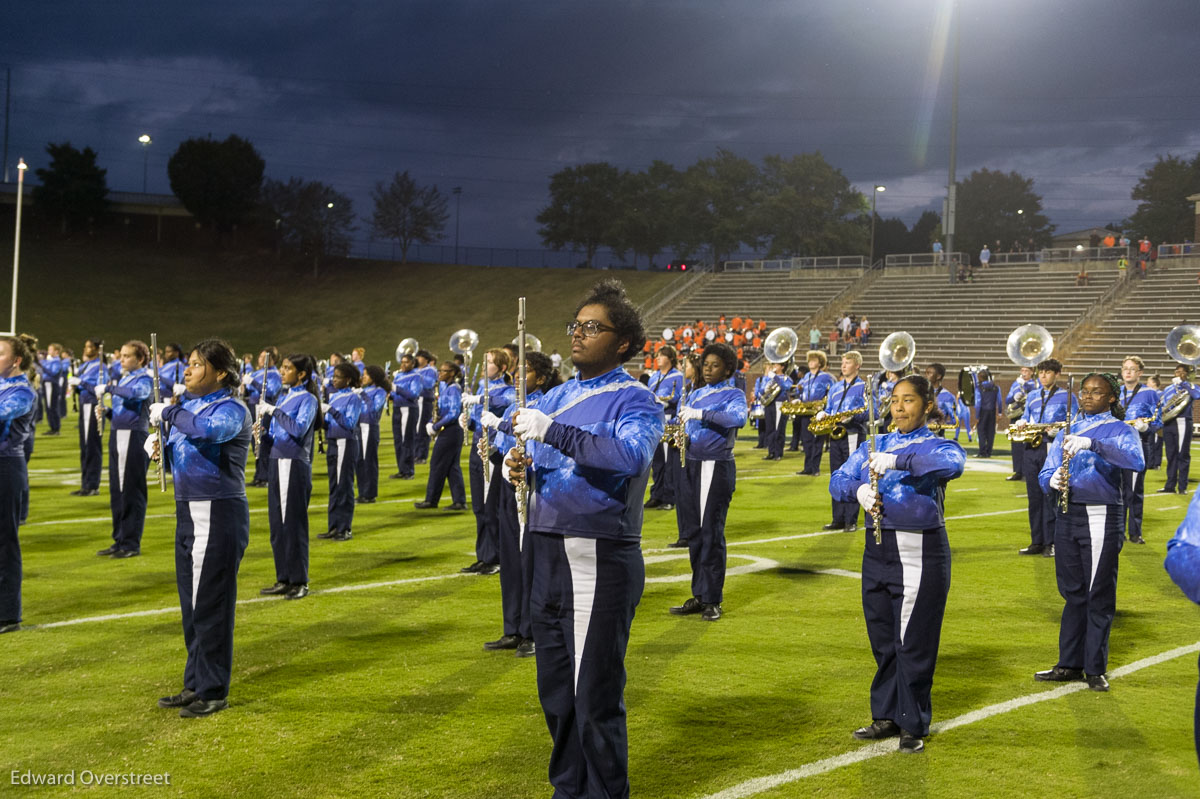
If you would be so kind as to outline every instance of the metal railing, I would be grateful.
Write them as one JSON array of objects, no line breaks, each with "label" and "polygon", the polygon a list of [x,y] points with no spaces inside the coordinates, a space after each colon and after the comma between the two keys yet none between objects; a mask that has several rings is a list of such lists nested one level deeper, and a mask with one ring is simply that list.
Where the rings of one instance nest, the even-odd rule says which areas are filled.
[{"label": "metal railing", "polygon": [[898,267],[946,266],[953,261],[962,264],[970,263],[968,254],[963,252],[947,253],[888,254],[883,262],[887,268]]},{"label": "metal railing", "polygon": [[1074,247],[1066,248],[1047,248],[1040,251],[1038,260],[1045,262],[1114,260],[1124,257],[1130,257],[1130,248],[1118,246],[1114,247],[1084,247],[1080,244]]},{"label": "metal railing", "polygon": [[782,259],[732,260],[723,262],[719,271],[729,272],[784,271],[824,268],[865,268],[867,260],[865,256],[850,256],[800,257]]},{"label": "metal railing", "polygon": [[1176,244],[1161,244],[1157,246],[1158,259],[1182,257],[1192,255],[1200,255],[1200,245],[1190,242],[1185,242]]}]

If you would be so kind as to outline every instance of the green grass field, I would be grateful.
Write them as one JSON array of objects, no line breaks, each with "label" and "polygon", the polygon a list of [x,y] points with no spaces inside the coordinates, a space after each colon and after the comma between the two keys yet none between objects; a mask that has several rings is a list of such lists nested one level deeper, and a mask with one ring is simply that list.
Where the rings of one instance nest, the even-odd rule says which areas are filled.
[{"label": "green grass field", "polygon": [[[978,461],[947,492],[947,516],[954,553],[953,578],[933,699],[935,723],[965,722],[929,738],[925,755],[907,756],[852,740],[850,730],[869,720],[868,687],[873,671],[855,575],[860,568],[864,533],[818,533],[829,516],[828,480],[796,477],[797,456],[764,463],[747,435],[738,446],[739,484],[728,519],[729,567],[724,619],[714,624],[666,613],[688,595],[686,554],[663,548],[676,537],[674,513],[648,511],[644,530],[648,583],[635,621],[627,660],[631,777],[635,797],[705,797],[760,777],[791,776],[723,796],[802,797],[1183,797],[1200,795],[1191,736],[1199,613],[1169,581],[1161,565],[1165,545],[1185,511],[1187,497],[1155,494],[1163,473],[1147,478],[1145,546],[1127,546],[1121,557],[1118,613],[1111,639],[1111,694],[1045,688],[1031,674],[1055,664],[1060,603],[1051,559],[1018,557],[1015,550],[1028,543],[1023,486],[1003,481],[1007,459]],[[413,510],[424,489],[424,468],[415,481],[382,480],[379,504],[358,507],[352,542],[311,542],[312,596],[298,603],[258,598],[274,574],[267,530],[265,490],[250,489],[252,538],[241,568],[231,708],[209,719],[185,720],[154,705],[157,697],[180,690],[184,657],[173,568],[173,499],[153,488],[142,557],[118,562],[92,554],[109,543],[108,499],[68,497],[79,481],[73,417],[58,438],[39,437],[31,468],[32,508],[22,538],[26,630],[0,638],[0,748],[7,773],[170,773],[170,787],[23,788],[2,775],[5,795],[55,795],[72,791],[127,796],[249,796],[546,797],[549,741],[537,701],[533,661],[480,649],[501,632],[498,580],[457,573],[473,559],[474,524],[470,513]],[[319,462],[310,516],[313,533],[325,529],[325,468]],[[962,715],[1018,699],[1046,698],[974,721]],[[1193,649],[1150,665],[1138,661],[1189,646]]]}]

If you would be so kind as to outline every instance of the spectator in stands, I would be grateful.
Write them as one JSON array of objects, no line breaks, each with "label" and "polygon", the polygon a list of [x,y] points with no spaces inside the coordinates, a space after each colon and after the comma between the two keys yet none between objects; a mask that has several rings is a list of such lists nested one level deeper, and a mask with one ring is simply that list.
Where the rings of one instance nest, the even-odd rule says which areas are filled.
[{"label": "spectator in stands", "polygon": [[934,264],[939,264],[942,262],[943,252],[943,243],[939,240],[935,240],[932,245],[932,249],[934,256]]},{"label": "spectator in stands", "polygon": [[842,318],[839,320],[838,325],[841,340],[845,341],[849,339],[852,322],[851,321],[849,312],[844,312]]},{"label": "spectator in stands", "polygon": [[1115,235],[1111,232],[1106,234],[1101,243],[1103,247],[1107,248],[1111,248],[1115,247],[1116,243],[1116,239]]},{"label": "spectator in stands", "polygon": [[1127,235],[1123,233],[1119,240],[1119,246],[1124,248],[1128,248],[1131,242]]},{"label": "spectator in stands", "polygon": [[829,355],[834,358],[838,353],[839,333],[839,329],[836,325],[830,333],[829,348]]},{"label": "spectator in stands", "polygon": [[980,252],[979,257],[981,268],[987,269],[989,266],[991,255],[991,251],[986,243]]},{"label": "spectator in stands", "polygon": [[1089,284],[1090,278],[1085,266],[1081,266],[1081,271],[1077,274],[1075,284],[1077,286],[1088,286]]},{"label": "spectator in stands", "polygon": [[809,336],[810,350],[815,350],[819,348],[821,338],[821,334],[819,329],[814,322],[811,328],[810,327]]},{"label": "spectator in stands", "polygon": [[555,348],[550,355],[551,364],[554,370],[557,371],[561,370],[563,360],[561,354]]},{"label": "spectator in stands", "polygon": [[860,336],[860,343],[864,348],[869,346],[870,332],[870,324],[865,314],[859,322]]}]

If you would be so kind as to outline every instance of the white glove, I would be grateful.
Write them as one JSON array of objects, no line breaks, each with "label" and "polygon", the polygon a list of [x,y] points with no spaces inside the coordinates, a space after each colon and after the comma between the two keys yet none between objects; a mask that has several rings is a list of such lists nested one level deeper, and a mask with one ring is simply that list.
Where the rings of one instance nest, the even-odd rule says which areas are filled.
[{"label": "white glove", "polygon": [[479,404],[481,400],[481,395],[475,394],[463,394],[461,398],[463,406],[469,408]]},{"label": "white glove", "polygon": [[1181,377],[1176,376],[1172,378],[1172,383],[1176,385],[1178,385],[1182,383],[1183,382]]},{"label": "white glove", "polygon": [[828,412],[821,410],[813,417],[813,421],[818,421],[828,416]]},{"label": "white glove", "polygon": [[158,432],[151,432],[144,443],[144,450],[149,458],[154,458],[155,450],[158,440]]},{"label": "white glove", "polygon": [[1049,487],[1060,492],[1064,487],[1063,480],[1063,470],[1060,466],[1052,475],[1049,481]]},{"label": "white glove", "polygon": [[95,392],[98,396],[102,396],[111,390],[110,386],[106,383],[99,383],[95,388]]},{"label": "white glove", "polygon": [[81,379],[77,376],[72,375],[68,379],[68,384],[71,386],[76,387],[81,384]]},{"label": "white glove", "polygon": [[702,420],[703,411],[701,409],[693,407],[685,407],[680,410],[678,414],[679,419],[685,422],[694,420],[698,421]]},{"label": "white glove", "polygon": [[271,414],[276,408],[276,406],[261,400],[257,405],[258,416],[260,417]]},{"label": "white glove", "polygon": [[176,382],[172,387],[172,394],[175,396],[181,396],[185,393],[186,387],[184,383],[180,382]]},{"label": "white glove", "polygon": [[878,492],[871,487],[870,483],[864,483],[857,489],[856,496],[858,501],[867,513],[870,513],[874,507],[878,499]]},{"label": "white glove", "polygon": [[332,406],[328,403],[322,402],[320,406],[322,414],[327,414]]},{"label": "white glove", "polygon": [[242,382],[243,386],[248,387],[252,385],[253,381],[253,377],[252,373],[247,373],[242,376]]},{"label": "white glove", "polygon": [[869,463],[870,470],[876,474],[880,475],[889,470],[896,468],[897,457],[894,453],[876,452],[870,456]]},{"label": "white glove", "polygon": [[1063,446],[1063,451],[1068,455],[1073,456],[1083,451],[1091,449],[1092,443],[1092,439],[1087,437],[1074,435],[1069,435],[1064,439]]},{"label": "white glove", "polygon": [[431,438],[436,434],[436,431],[433,422],[428,422],[425,428],[427,436]]},{"label": "white glove", "polygon": [[485,428],[494,429],[492,430],[498,429],[502,419],[489,411],[483,411],[481,415],[481,422]]},{"label": "white glove", "polygon": [[1140,419],[1136,419],[1133,423],[1133,427],[1140,433],[1146,432],[1149,428],[1149,424],[1145,421]]},{"label": "white glove", "polygon": [[544,413],[536,409],[530,408],[525,408],[520,410],[514,415],[513,424],[514,432],[524,439],[542,442],[552,423],[552,419]]},{"label": "white glove", "polygon": [[163,410],[168,407],[169,403],[161,402],[153,403],[149,406],[149,422],[150,426],[156,426],[161,423]]},{"label": "white glove", "polygon": [[1011,428],[1021,428],[1027,425],[1029,423],[1024,418],[1020,418],[1017,420],[1012,422],[1010,425]]}]

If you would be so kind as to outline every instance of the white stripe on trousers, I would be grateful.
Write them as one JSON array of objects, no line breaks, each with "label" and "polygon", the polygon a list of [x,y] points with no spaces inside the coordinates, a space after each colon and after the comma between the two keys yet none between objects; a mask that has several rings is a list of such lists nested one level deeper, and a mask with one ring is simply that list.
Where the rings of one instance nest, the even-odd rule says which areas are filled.
[{"label": "white stripe on trousers", "polygon": [[339,482],[342,470],[346,446],[348,439],[343,438],[335,439],[337,443],[337,468],[333,480],[335,484]]},{"label": "white stripe on trousers", "polygon": [[700,493],[699,522],[701,527],[703,527],[706,508],[711,489],[711,485],[716,461],[707,460],[701,461],[700,480]]},{"label": "white stripe on trousers", "polygon": [[901,609],[900,641],[903,645],[906,630],[916,603],[920,587],[923,567],[923,549],[924,535],[919,532],[895,530],[895,534],[899,558],[901,562],[903,578],[903,599]]},{"label": "white stripe on trousers", "polygon": [[48,405],[52,402],[53,382],[47,382],[44,384],[45,400]]},{"label": "white stripe on trousers", "polygon": [[402,407],[398,409],[400,414],[399,424],[400,434],[400,439],[403,443],[408,441],[406,429],[407,427],[407,420],[410,409],[409,407]]},{"label": "white stripe on trousers", "polygon": [[87,406],[80,405],[85,409],[81,412],[81,416],[83,423],[83,432],[84,446],[86,446],[90,433],[90,428],[94,415],[94,406],[89,405]]},{"label": "white stripe on trousers", "polygon": [[576,691],[582,662],[597,584],[597,539],[563,536],[564,549],[572,577],[574,642],[575,646],[573,687]]},{"label": "white stripe on trousers", "polygon": [[848,437],[849,445],[849,451],[851,455],[857,450],[859,442],[859,433],[849,433]]},{"label": "white stripe on trousers", "polygon": [[1185,439],[1186,431],[1186,426],[1191,420],[1185,419],[1180,416],[1175,419],[1177,430],[1177,437],[1178,441],[1177,448],[1177,455],[1183,453],[1186,445]]},{"label": "white stripe on trousers", "polygon": [[369,435],[370,425],[366,423],[360,423],[361,448],[360,452],[363,457],[365,457],[365,451]]},{"label": "white stripe on trousers", "polygon": [[117,454],[118,462],[117,466],[118,472],[118,485],[119,491],[123,492],[123,488],[125,476],[127,456],[131,434],[132,430],[115,430],[116,436]]},{"label": "white stripe on trousers", "polygon": [[190,516],[193,524],[192,572],[192,608],[195,609],[199,585],[210,532],[211,516],[211,500],[204,501],[192,501],[188,503]]},{"label": "white stripe on trousers", "polygon": [[1104,542],[1108,505],[1085,505],[1088,518],[1089,533],[1091,544],[1091,571],[1088,589],[1090,593],[1096,574],[1099,560],[1101,556]]},{"label": "white stripe on trousers", "polygon": [[277,462],[278,476],[279,474],[278,485],[280,497],[281,524],[286,523],[286,517],[288,505],[288,492],[290,480],[290,472],[292,459],[278,458]]}]

